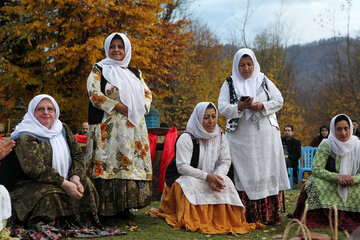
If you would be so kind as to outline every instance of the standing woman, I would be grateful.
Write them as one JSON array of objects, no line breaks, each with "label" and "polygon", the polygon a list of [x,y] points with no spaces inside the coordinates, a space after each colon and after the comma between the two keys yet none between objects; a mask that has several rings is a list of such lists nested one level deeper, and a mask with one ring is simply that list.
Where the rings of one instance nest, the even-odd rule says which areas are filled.
[{"label": "standing woman", "polygon": [[113,33],[106,38],[104,45],[106,58],[94,65],[87,81],[87,87],[90,100],[88,121],[90,125],[88,135],[86,159],[88,163],[88,173],[95,185],[100,198],[99,214],[104,217],[119,217],[126,218],[130,217],[129,208],[141,208],[148,205],[151,200],[151,191],[152,169],[147,130],[144,115],[149,111],[152,98],[151,92],[142,77],[140,70],[128,66],[131,59],[131,43],[124,33]]},{"label": "standing woman", "polygon": [[280,133],[275,113],[280,110],[283,104],[283,99],[281,94],[277,87],[264,74],[260,72],[260,67],[254,53],[251,49],[244,48],[237,51],[234,57],[233,63],[232,76],[227,78],[222,86],[218,102],[220,113],[224,115],[227,119],[226,128],[226,135],[229,142],[232,163],[234,168],[234,178],[235,186],[246,209],[246,217],[248,222],[261,222],[265,224],[278,224],[281,220],[281,203],[282,191],[290,188],[286,168]]}]

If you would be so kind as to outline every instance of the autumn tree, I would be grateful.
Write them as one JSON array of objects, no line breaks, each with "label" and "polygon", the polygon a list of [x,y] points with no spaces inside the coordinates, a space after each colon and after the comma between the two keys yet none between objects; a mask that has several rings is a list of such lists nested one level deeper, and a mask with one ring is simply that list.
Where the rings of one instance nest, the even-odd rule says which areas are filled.
[{"label": "autumn tree", "polygon": [[229,59],[223,57],[223,48],[211,31],[205,25],[198,22],[194,22],[188,27],[187,31],[193,33],[189,45],[186,49],[187,55],[179,60],[179,66],[176,72],[180,81],[172,81],[169,87],[169,95],[163,99],[157,99],[155,104],[162,114],[161,120],[175,126],[180,130],[184,130],[186,126],[187,121],[191,114],[196,104],[203,101],[211,101],[217,104],[220,88],[229,73],[227,61]]},{"label": "autumn tree", "polygon": [[[333,31],[333,38],[321,41],[315,45],[322,50],[322,58],[318,60],[316,66],[318,73],[314,76],[309,76],[310,81],[318,83],[316,87],[313,91],[309,91],[305,97],[312,103],[305,105],[305,111],[309,113],[306,118],[313,123],[313,128],[312,132],[318,133],[318,127],[325,123],[329,125],[331,118],[338,114],[343,113],[347,114],[351,119],[360,119],[360,41],[360,37],[354,38],[350,38],[350,12],[353,0],[344,0],[339,2],[336,8],[336,12],[327,10],[325,15],[322,15],[316,20],[321,26]],[[340,29],[336,26],[335,15],[342,11],[347,17],[347,24],[345,28]]]},{"label": "autumn tree", "polygon": [[[127,0],[93,0],[89,1],[57,0],[18,0],[5,2],[1,6],[0,27],[0,53],[1,57],[0,68],[0,106],[11,106],[18,97],[22,97],[27,104],[34,95],[41,93],[47,93],[53,96],[60,105],[62,120],[70,124],[73,129],[80,125],[87,117],[88,97],[86,87],[86,80],[93,64],[104,58],[103,43],[106,37],[112,32],[123,32],[128,35],[132,44],[132,55],[131,66],[140,68],[155,97],[162,97],[168,94],[167,86],[169,81],[177,81],[177,74],[173,71],[178,64],[177,60],[185,56],[188,36],[182,29],[188,23],[182,19],[170,22],[163,19],[164,5],[171,4],[172,0],[137,1]],[[7,113],[1,113],[0,119],[7,117]]]}]

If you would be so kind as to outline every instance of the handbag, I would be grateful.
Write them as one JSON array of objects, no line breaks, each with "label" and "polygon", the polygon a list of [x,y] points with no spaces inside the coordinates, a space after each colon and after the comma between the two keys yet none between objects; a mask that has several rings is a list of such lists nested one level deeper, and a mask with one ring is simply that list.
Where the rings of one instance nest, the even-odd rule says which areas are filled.
[{"label": "handbag", "polygon": [[[329,210],[329,223],[331,231],[331,237],[326,234],[314,232],[310,232],[306,225],[306,216],[308,209],[308,204],[306,204],[305,207],[303,215],[300,222],[298,219],[294,219],[290,220],[286,227],[284,231],[283,238],[281,239],[286,240],[338,240],[338,211],[336,205],[333,205]],[[296,235],[290,238],[288,238],[289,231],[294,227],[296,227],[297,225],[298,227],[296,231]],[[332,219],[332,214],[334,211],[334,218],[335,226],[333,226]],[[301,234],[300,232],[301,229]]]}]

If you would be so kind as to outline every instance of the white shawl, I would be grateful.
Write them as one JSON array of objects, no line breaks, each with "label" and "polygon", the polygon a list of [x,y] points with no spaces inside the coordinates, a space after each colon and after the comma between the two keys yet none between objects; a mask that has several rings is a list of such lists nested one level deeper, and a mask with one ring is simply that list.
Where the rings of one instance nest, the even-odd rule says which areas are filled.
[{"label": "white shawl", "polygon": [[[330,127],[330,132],[327,140],[325,139],[330,145],[333,152],[341,158],[339,174],[344,175],[348,175],[355,176],[359,169],[360,159],[360,143],[359,139],[355,136],[351,135],[348,141],[342,142],[337,139],[335,135],[335,121],[338,116],[343,115],[347,117],[350,124],[350,134],[354,133],[353,132],[353,127],[351,119],[345,114],[341,114],[336,116],[331,120]],[[338,185],[338,192],[344,203],[347,201],[347,196],[349,191],[349,187],[343,187],[340,185]]]},{"label": "white shawl", "polygon": [[[102,73],[105,79],[114,86],[118,88],[119,94],[120,99],[122,103],[128,107],[128,119],[133,125],[138,126],[143,117],[146,112],[145,105],[145,95],[144,88],[140,80],[133,74],[124,68],[127,68],[130,62],[131,58],[131,45],[130,41],[125,34],[121,33],[113,33],[107,37],[105,41],[104,46],[106,58],[96,64],[103,68]],[[109,50],[111,42],[115,35],[119,35],[122,39],[124,43],[125,51],[125,56],[122,61],[118,61],[110,58],[109,55]]]},{"label": "white shawl", "polygon": [[[260,70],[260,66],[253,51],[247,48],[242,48],[235,53],[233,61],[232,76],[231,76],[233,80],[235,91],[238,97],[244,96],[248,96],[253,97],[253,102],[257,102],[257,98],[256,93],[257,90],[261,85],[264,78],[264,74]],[[241,59],[245,54],[250,56],[253,62],[254,66],[254,70],[250,78],[244,79],[241,75],[239,71],[239,64]],[[245,114],[247,121],[253,113],[250,109],[245,109]]]},{"label": "white shawl", "polygon": [[[28,135],[42,139],[49,139],[52,149],[52,167],[58,171],[60,175],[66,179],[68,179],[68,172],[71,165],[71,159],[70,150],[66,140],[62,132],[63,126],[59,119],[60,112],[59,107],[54,98],[50,96],[45,94],[35,96],[29,103],[28,111],[25,115],[21,123],[18,124],[15,129],[11,136],[11,139],[16,139],[22,136]],[[54,121],[49,129],[44,126],[35,118],[34,113],[36,108],[39,102],[44,99],[49,99],[54,106],[55,110],[55,117]]]},{"label": "white shawl", "polygon": [[202,102],[197,104],[195,108],[188,121],[186,128],[186,132],[190,133],[196,138],[200,139],[205,145],[205,151],[203,154],[205,160],[204,162],[199,159],[199,169],[200,169],[208,173],[212,173],[213,166],[217,160],[219,156],[219,151],[221,139],[221,134],[218,124],[212,133],[207,132],[202,125],[203,118],[206,110],[209,104],[211,104],[214,106],[216,114],[216,121],[218,118],[218,112],[215,105],[210,102]]},{"label": "white shawl", "polygon": [[[228,168],[230,165],[230,153],[227,140],[222,136],[218,124],[212,133],[207,132],[202,125],[203,118],[206,110],[209,104],[214,106],[216,113],[216,118],[218,118],[218,113],[214,104],[209,102],[202,102],[197,104],[187,124],[186,131],[200,140],[200,148],[198,168],[195,171],[193,168],[187,169],[188,173],[179,177],[176,181],[181,187],[187,199],[190,203],[195,205],[218,204],[228,204],[236,206],[244,207],[241,201],[233,183],[226,175]],[[223,177],[225,186],[227,186],[220,192],[213,191],[205,180],[207,173],[218,174]],[[190,152],[185,153],[186,149],[178,148],[176,156],[177,158],[177,162],[189,162],[191,159],[184,159],[184,156],[191,156]],[[184,134],[179,138],[178,143],[184,146],[192,144],[191,138],[188,134]]]}]

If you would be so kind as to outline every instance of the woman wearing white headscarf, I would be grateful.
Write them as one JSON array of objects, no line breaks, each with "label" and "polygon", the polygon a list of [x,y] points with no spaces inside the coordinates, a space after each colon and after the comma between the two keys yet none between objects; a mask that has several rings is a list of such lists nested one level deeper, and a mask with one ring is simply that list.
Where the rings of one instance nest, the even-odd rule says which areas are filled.
[{"label": "woman wearing white headscarf", "polygon": [[97,212],[98,204],[98,196],[94,186],[86,175],[85,168],[85,160],[82,152],[76,140],[68,126],[63,123],[59,120],[60,111],[57,103],[51,96],[44,94],[35,96],[29,103],[28,110],[23,119],[16,127],[10,138],[16,142],[15,152],[23,174],[10,192],[11,200],[15,215],[18,220],[30,227],[35,225],[40,222],[47,223],[53,223],[63,217],[70,217],[75,214],[86,213],[93,213]]},{"label": "woman wearing white headscarf", "polygon": [[86,156],[88,167],[88,173],[94,183],[99,194],[100,200],[99,214],[111,222],[119,218],[129,218],[129,208],[142,208],[151,203],[151,191],[152,169],[147,130],[144,115],[149,111],[152,98],[151,91],[145,83],[140,71],[129,66],[131,58],[131,45],[127,36],[122,33],[113,33],[106,38],[104,45],[106,58],[94,65],[87,81],[87,87],[90,100],[88,118],[89,126]]},{"label": "woman wearing white headscarf", "polygon": [[236,52],[233,62],[232,76],[227,78],[222,86],[218,101],[219,109],[220,113],[225,116],[227,120],[226,127],[226,135],[229,142],[232,163],[234,168],[234,180],[236,189],[239,191],[240,197],[246,208],[246,217],[248,222],[261,222],[267,224],[276,224],[281,222],[281,191],[285,190],[290,188],[287,173],[279,128],[275,113],[281,109],[283,103],[283,99],[281,94],[277,87],[260,70],[260,66],[253,51],[244,47]]},{"label": "woman wearing white headscarf", "polygon": [[[188,230],[193,231],[197,231],[208,234],[249,233],[257,227],[260,228],[264,225],[250,224],[246,222],[243,205],[232,182],[227,175],[231,163],[228,143],[225,136],[221,132],[217,124],[218,113],[214,104],[207,102],[200,102],[195,108],[187,124],[186,131],[178,139],[176,145],[176,154],[175,158],[177,169],[180,175],[171,186],[165,186],[159,210],[153,210],[149,211],[151,216],[157,216],[165,219],[167,223],[177,228],[183,227]],[[193,164],[193,159],[195,155],[197,164]]]},{"label": "woman wearing white headscarf", "polygon": [[302,190],[298,199],[297,207],[293,214],[289,214],[289,217],[301,219],[305,207],[305,203],[309,204],[306,220],[306,223],[309,228],[322,228],[329,227],[328,214],[332,205],[336,205],[338,209],[338,225],[339,229],[346,230],[351,233],[356,227],[360,226],[360,174],[359,170],[360,160],[360,141],[356,136],[352,135],[353,127],[351,119],[344,114],[336,115],[331,121],[329,137],[321,142],[316,152],[313,160],[311,176]]}]

